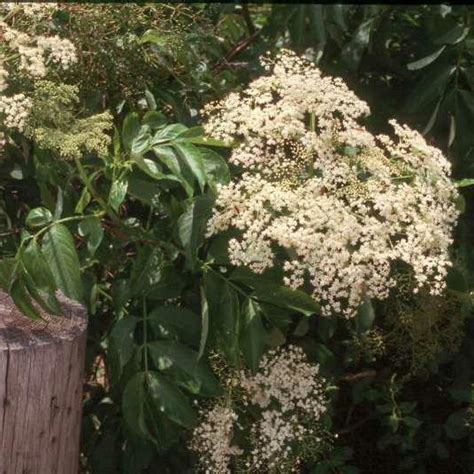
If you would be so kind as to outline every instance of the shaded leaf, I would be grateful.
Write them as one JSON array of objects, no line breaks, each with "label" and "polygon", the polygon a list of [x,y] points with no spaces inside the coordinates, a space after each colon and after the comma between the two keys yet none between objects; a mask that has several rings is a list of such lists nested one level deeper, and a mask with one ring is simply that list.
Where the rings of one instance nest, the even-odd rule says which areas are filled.
[{"label": "shaded leaf", "polygon": [[147,293],[147,297],[152,300],[163,300],[177,298],[181,295],[182,291],[189,282],[186,275],[177,271],[175,267],[171,265],[167,265],[162,270],[160,280],[152,285]]},{"label": "shaded leaf", "polygon": [[291,289],[281,285],[276,281],[264,275],[254,273],[246,268],[242,267],[235,270],[230,276],[231,280],[242,283],[254,289],[254,295],[260,301],[266,302],[280,307],[292,309],[308,316],[319,312],[319,306],[313,298],[307,294],[301,291]]},{"label": "shaded leaf", "polygon": [[191,203],[183,214],[178,218],[178,234],[180,242],[184,248],[188,267],[192,270],[196,270],[198,251],[204,241],[204,235],[207,222],[212,212],[213,200],[209,196],[203,195],[198,197]]},{"label": "shaded leaf", "polygon": [[130,286],[131,294],[135,296],[142,294],[146,294],[153,286],[155,284],[159,282],[161,278],[161,272],[163,265],[163,254],[160,248],[147,246],[148,247],[141,247],[134,261],[130,277]]},{"label": "shaded leaf", "polygon": [[113,374],[117,381],[120,376],[124,367],[132,357],[136,348],[136,344],[134,340],[134,332],[140,319],[132,316],[128,316],[121,319],[115,323],[109,336],[109,345],[108,345],[110,361]]},{"label": "shaded leaf", "polygon": [[375,312],[372,305],[370,298],[366,298],[359,308],[356,317],[356,327],[358,332],[364,332],[370,329],[373,325],[375,317]]},{"label": "shaded leaf", "polygon": [[262,320],[261,313],[258,305],[252,300],[252,299],[247,298],[242,305],[242,324],[240,346],[248,366],[252,371],[256,371],[258,369],[259,363],[264,352],[266,335]]},{"label": "shaded leaf", "polygon": [[136,114],[135,112],[128,114],[124,120],[122,128],[122,141],[126,150],[130,153],[132,149],[132,145],[133,141],[138,134],[141,128],[137,112]]},{"label": "shaded leaf", "polygon": [[111,294],[113,301],[113,307],[118,316],[120,316],[126,304],[129,300],[131,298],[129,280],[124,278],[115,278],[112,284]]},{"label": "shaded leaf", "polygon": [[155,110],[150,110],[143,116],[142,123],[144,125],[148,125],[151,129],[155,129],[161,127],[166,124],[167,120],[165,115],[161,112],[159,112]]},{"label": "shaded leaf", "polygon": [[200,288],[201,304],[201,333],[200,337],[198,359],[200,359],[203,355],[205,350],[208,337],[209,329],[209,307],[208,302],[206,296],[204,287],[201,284]]},{"label": "shaded leaf", "polygon": [[201,322],[199,316],[190,310],[186,308],[168,305],[158,307],[149,313],[148,320],[155,333],[159,334],[168,332],[175,336],[182,343],[195,347],[199,347],[199,340],[201,329]]},{"label": "shaded leaf", "polygon": [[89,190],[85,187],[84,187],[81,193],[81,195],[76,205],[75,209],[75,213],[80,214],[82,214],[84,210],[87,206],[91,200],[91,196]]},{"label": "shaded leaf", "polygon": [[343,4],[326,4],[325,7],[328,13],[328,17],[330,21],[334,22],[342,31],[346,32],[348,28],[345,19],[345,11],[348,6]]},{"label": "shaded leaf", "polygon": [[462,41],[466,37],[469,32],[469,28],[465,28],[463,25],[456,24],[449,30],[433,40],[433,43],[437,45],[443,45],[447,44],[454,45]]},{"label": "shaded leaf", "polygon": [[12,277],[14,276],[14,271],[16,267],[16,258],[4,258],[0,260],[0,286],[4,291],[8,293],[11,285],[13,281]]},{"label": "shaded leaf", "polygon": [[183,427],[190,428],[196,423],[196,416],[188,400],[174,385],[169,382],[157,372],[148,372],[146,379],[148,402],[158,411],[163,413],[172,421]]},{"label": "shaded leaf", "polygon": [[[178,369],[178,377],[181,371],[187,377],[180,376],[178,379],[184,386],[192,392],[205,396],[217,396],[220,392],[220,388],[217,380],[209,367],[203,359],[199,360],[197,352],[192,350],[181,344],[171,341],[156,341],[148,344],[149,352],[155,364],[159,369],[163,364],[173,373]],[[169,361],[171,365],[169,368]]]},{"label": "shaded leaf", "polygon": [[323,5],[319,4],[312,5],[306,5],[306,7],[309,11],[309,16],[311,21],[309,29],[311,33],[312,41],[316,49],[316,55],[315,59],[316,63],[318,63],[323,54],[324,48],[326,44],[326,30],[324,22],[323,11]]},{"label": "shaded leaf", "polygon": [[350,70],[355,71],[358,69],[363,54],[368,46],[374,22],[373,17],[361,23],[359,27],[358,27],[351,40],[342,50],[341,57]]},{"label": "shaded leaf", "polygon": [[128,382],[124,390],[122,398],[122,406],[124,419],[132,431],[136,434],[144,438],[153,438],[149,431],[145,420],[146,416],[145,412],[146,394],[146,389],[145,385],[146,375],[144,372],[138,372]]},{"label": "shaded leaf", "polygon": [[157,206],[160,193],[160,188],[158,184],[154,181],[140,178],[133,176],[128,178],[128,186],[127,190],[128,194],[138,199],[147,205],[152,206]]},{"label": "shaded leaf", "polygon": [[337,318],[333,317],[318,317],[317,331],[318,335],[323,342],[328,342],[333,336],[337,328]]},{"label": "shaded leaf", "polygon": [[79,235],[87,238],[87,247],[90,254],[94,256],[94,254],[101,243],[103,238],[104,233],[101,222],[99,218],[95,216],[88,216],[82,220],[79,225],[78,228]]},{"label": "shaded leaf", "polygon": [[224,353],[231,364],[237,364],[239,359],[239,334],[240,330],[239,317],[240,311],[238,298],[236,293],[227,282],[224,278],[220,278],[212,272],[209,271],[204,274],[204,286],[206,297],[208,303],[209,325],[209,329],[217,345]]},{"label": "shaded leaf", "polygon": [[448,437],[455,440],[458,440],[463,438],[470,434],[471,430],[467,419],[468,415],[468,411],[466,409],[462,409],[458,411],[451,414],[447,419],[444,425],[444,429]]},{"label": "shaded leaf", "polygon": [[447,65],[443,64],[425,74],[422,78],[416,85],[408,97],[404,109],[405,113],[413,113],[423,109],[425,107],[437,100],[439,101],[448,83],[451,76],[455,72],[455,67],[451,65]]}]

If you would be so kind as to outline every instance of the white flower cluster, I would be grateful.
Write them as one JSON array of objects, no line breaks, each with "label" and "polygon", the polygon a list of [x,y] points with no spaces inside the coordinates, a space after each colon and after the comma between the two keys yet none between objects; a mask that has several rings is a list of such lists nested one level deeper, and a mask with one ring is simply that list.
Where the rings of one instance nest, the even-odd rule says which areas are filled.
[{"label": "white flower cluster", "polygon": [[230,95],[222,101],[207,106],[204,111],[209,118],[205,128],[209,136],[236,144],[229,160],[243,169],[243,176],[226,186],[221,186],[213,215],[208,226],[208,236],[233,227],[239,229],[242,236],[229,241],[229,254],[233,264],[249,266],[255,272],[262,272],[276,264],[275,250],[285,248],[287,257],[281,264],[286,273],[285,284],[297,289],[307,282],[311,283],[314,298],[321,304],[324,314],[335,312],[352,317],[365,297],[385,298],[394,285],[393,270],[395,262],[404,262],[412,268],[415,281],[414,292],[426,286],[433,295],[442,292],[448,267],[452,230],[459,214],[454,203],[458,193],[449,179],[450,164],[438,149],[428,145],[420,134],[393,121],[395,139],[373,135],[358,122],[370,109],[341,80],[322,76],[319,70],[291,52],[283,51],[272,65],[266,59],[264,63],[271,74],[254,80],[243,93]]},{"label": "white flower cluster", "polygon": [[[235,411],[219,404],[204,413],[203,421],[195,430],[191,445],[192,449],[199,453],[202,466],[210,473],[228,473],[233,456],[244,456],[243,464],[245,472],[273,472],[284,466],[292,466],[299,461],[298,445],[310,436],[312,444],[321,442],[318,426],[321,416],[326,412],[327,402],[324,392],[324,380],[319,374],[319,366],[308,363],[301,348],[289,345],[286,349],[270,351],[262,360],[258,371],[254,376],[241,371],[236,385],[243,391],[243,406]],[[232,445],[234,432],[238,429],[248,431],[240,437],[248,441],[248,446],[243,447]],[[250,427],[245,425],[250,418]]]},{"label": "white flower cluster", "polygon": [[0,22],[0,34],[2,34],[10,49],[18,51],[20,59],[20,69],[28,74],[31,78],[36,79],[45,77],[47,73],[47,65],[50,63],[55,63],[64,70],[70,69],[71,65],[77,62],[76,50],[73,44],[67,39],[63,39],[58,36],[47,37],[39,35],[37,36],[31,36],[8,26],[5,22]]},{"label": "white flower cluster", "polygon": [[244,403],[258,406],[262,409],[261,418],[252,428],[252,437],[255,441],[248,464],[253,471],[260,472],[265,469],[273,470],[286,461],[291,456],[294,442],[302,442],[306,436],[317,436],[315,428],[318,421],[327,409],[323,386],[325,382],[319,374],[319,366],[306,362],[303,350],[296,346],[290,346],[282,351],[270,351],[262,360],[257,375],[251,376],[241,373],[241,386],[248,395]]},{"label": "white flower cluster", "polygon": [[58,4],[55,2],[38,2],[34,3],[28,2],[2,2],[0,5],[0,9],[3,9],[7,11],[12,11],[16,9],[20,9],[25,15],[33,17],[36,19],[41,19],[49,15],[53,12],[58,8]]},{"label": "white flower cluster", "polygon": [[7,70],[5,69],[2,56],[0,53],[0,93],[4,91],[8,86],[8,82],[7,81],[9,74]]},{"label": "white flower cluster", "polygon": [[16,94],[10,97],[2,96],[0,94],[0,114],[4,114],[3,120],[4,127],[15,129],[21,132],[23,131],[32,105],[32,100],[21,93],[20,94]]},{"label": "white flower cluster", "polygon": [[57,64],[64,70],[68,69],[77,62],[76,50],[73,44],[68,39],[62,39],[58,36],[51,37],[37,37],[37,44],[39,48],[46,52],[47,52],[48,60]]},{"label": "white flower cluster", "polygon": [[[4,93],[8,86],[9,69],[13,61],[17,68],[31,78],[37,80],[45,77],[48,71],[47,67],[49,63],[55,63],[63,70],[69,69],[77,60],[75,46],[68,39],[62,39],[58,36],[47,37],[43,36],[32,36],[11,27],[4,22],[0,22],[0,36],[4,41],[3,45],[11,52],[16,52],[20,62],[15,63],[15,54],[10,55],[10,63],[6,60],[4,55],[0,55],[0,93]],[[32,100],[23,94],[17,94],[10,96],[2,94],[0,98],[0,111],[3,116],[3,127],[23,131],[32,105]],[[13,3],[6,5],[6,9],[20,8],[24,10],[25,14],[35,14],[35,12],[50,10],[55,4],[39,5],[39,9],[35,4],[24,4],[18,5]]]},{"label": "white flower cluster", "polygon": [[232,456],[240,454],[241,450],[237,447],[231,445],[233,433],[233,427],[237,417],[233,410],[218,404],[210,410],[203,414],[203,419],[199,426],[194,430],[192,442],[190,448],[201,454],[200,458],[201,464],[206,473],[212,474],[216,473],[223,474],[230,473],[229,466]]}]

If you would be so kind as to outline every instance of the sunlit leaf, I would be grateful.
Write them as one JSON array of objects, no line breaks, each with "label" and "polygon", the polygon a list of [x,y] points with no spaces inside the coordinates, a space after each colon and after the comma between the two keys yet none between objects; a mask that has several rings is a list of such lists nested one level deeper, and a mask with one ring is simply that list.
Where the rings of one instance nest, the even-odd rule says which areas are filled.
[{"label": "sunlit leaf", "polygon": [[28,213],[26,220],[26,225],[33,229],[42,227],[52,222],[53,217],[51,212],[47,208],[41,207],[33,209]]},{"label": "sunlit leaf", "polygon": [[427,66],[436,60],[442,53],[446,47],[447,46],[443,46],[438,49],[429,55],[408,64],[407,63],[407,68],[410,70],[416,70],[421,69]]},{"label": "sunlit leaf", "polygon": [[44,235],[42,243],[42,250],[52,270],[57,285],[66,296],[77,301],[83,301],[83,293],[80,272],[80,266],[79,261],[72,236],[67,228],[62,224],[54,224]]},{"label": "sunlit leaf", "polygon": [[125,117],[122,128],[122,140],[125,148],[129,153],[132,148],[132,143],[134,139],[138,134],[140,130],[140,124],[139,119],[137,113],[130,113]]}]

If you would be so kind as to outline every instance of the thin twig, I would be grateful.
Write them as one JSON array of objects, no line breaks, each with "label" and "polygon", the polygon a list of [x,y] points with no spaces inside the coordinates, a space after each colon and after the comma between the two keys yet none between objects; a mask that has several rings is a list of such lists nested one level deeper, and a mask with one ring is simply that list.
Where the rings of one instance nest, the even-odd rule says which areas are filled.
[{"label": "thin twig", "polygon": [[[110,223],[103,221],[102,226],[104,227],[105,231],[117,238],[125,242],[132,243],[130,236],[118,229],[113,227]],[[160,243],[160,240],[142,239],[133,239],[133,242],[137,242],[145,244],[153,244],[155,245]]]},{"label": "thin twig", "polygon": [[373,370],[369,369],[358,373],[348,374],[340,378],[339,377],[338,383],[346,382],[349,383],[354,383],[362,379],[376,377],[377,373],[375,370]]},{"label": "thin twig", "polygon": [[249,37],[241,41],[218,62],[212,67],[212,71],[218,72],[226,66],[232,58],[250,46],[258,37],[261,31],[262,30],[258,30]]},{"label": "thin twig", "polygon": [[348,434],[356,430],[372,419],[376,417],[376,414],[372,414],[370,415],[356,423],[353,424],[346,428],[342,429],[337,432],[338,436],[340,436]]},{"label": "thin twig", "polygon": [[20,229],[11,229],[13,230],[4,233],[0,233],[0,238],[6,237],[20,233]]}]

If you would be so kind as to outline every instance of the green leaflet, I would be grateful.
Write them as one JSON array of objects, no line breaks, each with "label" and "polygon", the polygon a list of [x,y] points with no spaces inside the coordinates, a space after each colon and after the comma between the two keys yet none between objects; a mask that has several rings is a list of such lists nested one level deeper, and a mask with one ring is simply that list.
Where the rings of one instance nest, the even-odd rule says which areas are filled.
[{"label": "green leaflet", "polygon": [[196,416],[185,396],[157,372],[137,372],[128,382],[123,393],[122,404],[125,420],[134,433],[158,443],[162,430],[160,419],[163,415],[173,422],[183,427],[192,427],[196,421]]},{"label": "green leaflet", "polygon": [[207,222],[211,214],[213,204],[213,200],[208,196],[203,195],[198,197],[191,203],[183,214],[178,218],[178,234],[180,242],[185,251],[188,268],[194,271],[197,267],[197,254],[204,241],[204,235]]},{"label": "green leaflet", "polygon": [[42,243],[42,251],[48,261],[57,285],[66,296],[80,302],[83,300],[83,293],[80,272],[80,266],[79,261],[72,236],[67,228],[62,224],[56,224],[45,232]]},{"label": "green leaflet", "polygon": [[156,366],[159,368],[163,365],[176,378],[178,383],[192,392],[205,396],[216,396],[220,394],[220,390],[218,382],[208,365],[203,359],[199,360],[197,352],[192,350],[181,344],[173,341],[155,341],[148,344],[148,350]]}]

